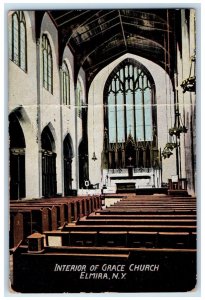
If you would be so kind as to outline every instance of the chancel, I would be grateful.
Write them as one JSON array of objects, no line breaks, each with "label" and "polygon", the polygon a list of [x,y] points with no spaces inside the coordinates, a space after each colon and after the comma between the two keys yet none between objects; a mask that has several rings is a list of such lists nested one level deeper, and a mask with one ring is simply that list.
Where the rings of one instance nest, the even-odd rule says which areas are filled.
[{"label": "chancel", "polygon": [[[196,54],[196,29],[195,10],[190,8],[154,9],[114,9],[18,10],[8,12],[9,66],[9,176],[10,206],[10,249],[13,259],[12,289],[21,292],[129,292],[186,291],[194,288],[196,281],[196,108],[196,76],[195,72]],[[117,274],[122,266],[124,275]],[[94,266],[98,266],[95,271],[89,273]],[[33,250],[32,245],[41,245]],[[111,282],[108,288],[107,279]]]}]

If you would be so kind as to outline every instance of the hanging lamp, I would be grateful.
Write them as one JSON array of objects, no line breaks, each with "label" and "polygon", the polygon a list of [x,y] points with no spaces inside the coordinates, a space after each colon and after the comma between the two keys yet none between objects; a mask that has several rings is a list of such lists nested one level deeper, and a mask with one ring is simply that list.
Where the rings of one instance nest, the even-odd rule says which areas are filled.
[{"label": "hanging lamp", "polygon": [[95,152],[95,146],[94,131],[94,80],[93,83],[93,146],[94,150],[92,158],[93,161],[96,161],[97,159]]},{"label": "hanging lamp", "polygon": [[196,55],[194,50],[194,54],[190,59],[190,68],[189,77],[187,79],[183,80],[180,86],[182,87],[184,93],[188,91],[189,92],[196,92],[196,80],[195,69]]},{"label": "hanging lamp", "polygon": [[[164,40],[164,47],[165,51],[164,55],[165,65],[165,76],[166,94],[166,109],[167,111],[167,78],[166,74],[168,74],[170,75],[170,64],[169,47],[169,33],[168,14],[168,10],[167,13],[167,50],[166,47],[165,37]],[[171,130],[169,129],[168,128],[168,122],[167,125],[167,132],[169,133],[169,137],[169,139],[167,134],[167,142],[162,151],[161,155],[164,159],[168,158],[173,155],[173,151],[177,146],[177,144],[173,142],[171,136],[169,132]],[[167,73],[167,65],[169,69]],[[168,113],[166,112],[167,117],[168,115]],[[167,58],[167,54],[168,52],[168,56]],[[172,124],[172,120],[171,118],[171,122]],[[170,78],[170,76],[168,77]]]},{"label": "hanging lamp", "polygon": [[176,124],[178,125],[176,125],[172,128],[169,129],[169,135],[172,136],[174,135],[179,138],[181,133],[187,133],[188,129],[186,127],[183,123],[182,120],[181,115],[177,109],[175,113],[176,119]]}]

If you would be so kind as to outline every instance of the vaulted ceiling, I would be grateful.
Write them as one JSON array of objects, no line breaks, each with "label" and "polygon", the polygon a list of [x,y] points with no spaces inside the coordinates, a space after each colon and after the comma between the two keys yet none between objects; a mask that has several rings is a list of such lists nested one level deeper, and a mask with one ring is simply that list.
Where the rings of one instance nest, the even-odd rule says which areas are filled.
[{"label": "vaulted ceiling", "polygon": [[[55,10],[47,11],[58,30],[59,34],[59,63],[61,63],[63,52],[66,45],[68,45],[73,53],[75,58],[75,73],[77,74],[81,66],[87,74],[88,86],[96,74],[105,66],[117,58],[126,53],[131,53],[148,59],[163,67],[171,76],[174,70],[175,62],[175,56],[177,27],[180,17],[180,11],[173,9],[166,10],[164,9],[142,9],[144,10],[130,9],[94,10]],[[44,12],[36,11],[36,19],[42,18]]]}]

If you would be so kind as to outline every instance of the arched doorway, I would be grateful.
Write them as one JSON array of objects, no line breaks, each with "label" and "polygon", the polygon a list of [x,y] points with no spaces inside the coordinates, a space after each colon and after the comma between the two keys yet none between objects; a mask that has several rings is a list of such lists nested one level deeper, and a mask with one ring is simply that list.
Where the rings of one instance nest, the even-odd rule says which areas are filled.
[{"label": "arched doorway", "polygon": [[71,139],[69,135],[67,135],[64,140],[63,145],[63,149],[64,167],[64,192],[65,196],[67,196],[71,194],[72,186],[72,158],[73,156],[71,144]]},{"label": "arched doorway", "polygon": [[20,124],[18,119],[15,114],[16,113],[12,113],[9,117],[9,126],[10,148],[10,163],[9,167],[10,171],[10,199],[14,200],[18,200],[23,198],[26,196],[25,179],[25,152],[26,146],[23,131]]},{"label": "arched doorway", "polygon": [[82,140],[79,146],[79,187],[81,188],[85,188],[85,181],[87,181],[89,177],[88,172],[88,151],[87,144],[86,140]]},{"label": "arched doorway", "polygon": [[50,130],[49,126],[46,126],[43,131],[41,137],[42,157],[42,195],[45,197],[51,197],[56,195],[57,188],[56,179],[56,153],[54,152],[55,148],[55,142],[52,134]]}]

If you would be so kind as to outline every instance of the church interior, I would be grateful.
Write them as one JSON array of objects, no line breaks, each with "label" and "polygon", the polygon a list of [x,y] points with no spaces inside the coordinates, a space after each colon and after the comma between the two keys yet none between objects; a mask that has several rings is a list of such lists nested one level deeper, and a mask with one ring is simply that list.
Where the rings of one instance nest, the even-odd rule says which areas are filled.
[{"label": "church interior", "polygon": [[[10,206],[9,242],[11,266],[11,287],[18,292],[168,292],[189,291],[195,288],[196,280],[197,220],[196,199],[196,10],[185,9],[101,9],[8,11],[9,62],[8,66],[9,88],[9,184]],[[93,265],[98,265],[101,271],[89,273]],[[61,265],[76,266],[64,272]],[[140,266],[146,266],[148,271],[140,271]],[[122,270],[115,269],[120,265]],[[108,272],[105,265],[109,265]]]}]

